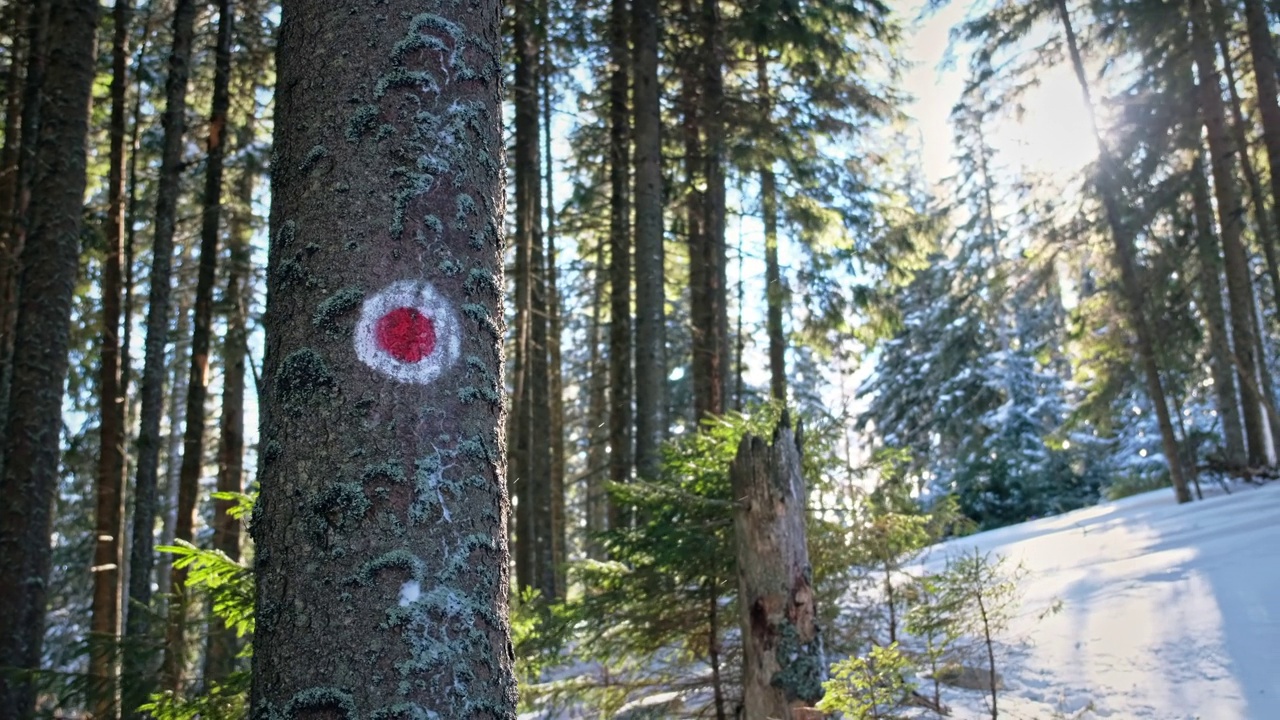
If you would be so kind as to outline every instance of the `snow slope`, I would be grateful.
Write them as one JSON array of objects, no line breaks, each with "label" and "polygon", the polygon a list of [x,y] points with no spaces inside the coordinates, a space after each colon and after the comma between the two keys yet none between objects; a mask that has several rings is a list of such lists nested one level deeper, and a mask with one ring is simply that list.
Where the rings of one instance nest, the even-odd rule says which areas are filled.
[{"label": "snow slope", "polygon": [[[1063,717],[1174,720],[1280,720],[1280,481],[1261,487],[1237,486],[1234,492],[1178,507],[1169,489],[956,540],[935,549],[928,563],[938,562],[947,554],[979,548],[1024,564],[1023,601],[1009,635],[1014,647],[1000,669],[1008,686],[1000,699],[1000,717],[1025,720]],[[944,694],[958,719],[990,717],[978,693],[952,690]],[[1063,603],[1057,615],[1038,617],[1058,599]]]}]

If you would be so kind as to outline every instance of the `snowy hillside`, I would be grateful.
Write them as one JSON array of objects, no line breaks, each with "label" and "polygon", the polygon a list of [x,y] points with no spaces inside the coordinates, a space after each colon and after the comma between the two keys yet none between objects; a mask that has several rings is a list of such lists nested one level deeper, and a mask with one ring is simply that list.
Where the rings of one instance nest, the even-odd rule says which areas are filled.
[{"label": "snowy hillside", "polygon": [[[1233,493],[1178,507],[1170,490],[1149,493],[1068,514],[976,535],[944,545],[933,553],[931,563],[945,553],[981,548],[1023,563],[1029,574],[1023,583],[1023,604],[1009,636],[1021,640],[1001,668],[1008,689],[1000,700],[1000,718],[1049,720],[1059,711],[1064,717],[1173,720],[1280,720],[1280,482],[1260,488],[1238,487]],[[978,694],[952,690],[946,694],[959,720],[984,717],[985,705]],[[1058,598],[1063,604],[1059,614],[1038,618]],[[1092,702],[1093,712],[1079,712]]]}]

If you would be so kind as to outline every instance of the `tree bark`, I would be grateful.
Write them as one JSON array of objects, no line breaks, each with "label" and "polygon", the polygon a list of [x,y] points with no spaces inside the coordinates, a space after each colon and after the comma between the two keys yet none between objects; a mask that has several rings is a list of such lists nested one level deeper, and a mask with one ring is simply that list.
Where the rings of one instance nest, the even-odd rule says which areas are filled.
[{"label": "tree bark", "polygon": [[1200,289],[1200,306],[1203,313],[1208,337],[1208,350],[1218,412],[1222,424],[1224,444],[1224,460],[1228,468],[1235,470],[1244,468],[1247,462],[1239,405],[1225,315],[1222,304],[1221,269],[1221,257],[1216,237],[1213,232],[1213,222],[1209,188],[1201,155],[1197,154],[1191,173],[1191,188],[1196,227],[1196,247],[1200,262],[1200,271],[1196,279]]},{"label": "tree bark", "polygon": [[[554,168],[551,131],[551,78],[550,49],[544,40],[542,51],[541,93],[545,170],[543,177],[545,188],[547,260],[546,267],[546,278],[548,297],[548,340],[550,468],[550,488],[552,504],[552,552],[556,586],[561,594],[565,591],[567,579],[567,536],[566,529],[564,399],[561,341],[562,331],[562,310],[558,284],[556,236],[556,209],[554,199]],[[550,25],[548,3],[544,1],[541,5],[543,36],[546,37]]]},{"label": "tree bark", "polygon": [[749,434],[743,438],[729,472],[737,505],[734,523],[743,645],[743,717],[791,720],[794,706],[821,700],[825,662],[817,620],[806,537],[806,492],[801,471],[801,433],[792,431],[785,412],[770,441]]},{"label": "tree bark", "polygon": [[1162,441],[1162,450],[1165,456],[1178,503],[1191,501],[1191,496],[1181,464],[1178,443],[1171,420],[1160,375],[1155,346],[1144,308],[1144,294],[1138,274],[1136,252],[1133,239],[1124,226],[1120,205],[1117,169],[1114,159],[1097,126],[1092,97],[1066,0],[1055,0],[1076,79],[1080,87],[1099,154],[1099,166],[1094,178],[1112,238],[1130,323],[1137,343],[1137,350],[1145,381],[1148,396],[1155,410]]},{"label": "tree bark", "polygon": [[609,529],[610,505],[605,483],[610,465],[610,417],[608,407],[608,363],[602,352],[603,335],[602,331],[603,317],[606,311],[604,294],[605,242],[599,242],[594,257],[591,315],[588,331],[588,405],[584,434],[588,441],[587,454],[585,505],[586,542],[585,547],[587,558],[602,561],[606,556],[604,545],[599,539],[600,534]]},{"label": "tree bark", "polygon": [[[777,225],[778,217],[776,177],[773,168],[773,156],[763,158],[760,171],[762,220],[764,229],[766,274],[766,317],[770,371],[770,389],[772,398],[785,402],[787,393],[786,368],[785,360],[786,344],[783,323],[785,296],[778,255],[778,242]],[[773,103],[769,83],[767,51],[758,48],[756,58],[758,83],[763,128],[771,128]]]},{"label": "tree bark", "polygon": [[108,207],[106,227],[106,248],[102,272],[102,328],[100,344],[100,448],[95,515],[95,549],[93,563],[93,590],[89,668],[89,705],[95,718],[110,720],[119,716],[117,646],[121,623],[121,594],[125,469],[125,396],[123,391],[120,335],[125,225],[125,145],[130,25],[133,14],[131,0],[116,0],[113,12],[113,41],[108,173]]},{"label": "tree bark", "polygon": [[646,479],[656,478],[661,466],[661,445],[667,432],[665,318],[665,256],[663,240],[662,205],[660,89],[657,69],[660,11],[656,0],[634,0],[632,22],[634,41],[634,114],[636,231],[635,236],[635,446],[637,474]]},{"label": "tree bark", "polygon": [[[19,284],[12,363],[11,415],[3,439],[6,462],[0,481],[0,496],[5,498],[0,527],[0,598],[0,667],[20,673],[40,668],[47,593],[52,557],[50,538],[60,462],[63,388],[69,367],[70,321],[78,269],[83,198],[86,184],[86,144],[91,90],[95,69],[95,35],[99,3],[94,0],[52,0],[51,31],[59,39],[49,51],[43,101],[47,106],[32,153],[34,161],[28,232]],[[0,685],[0,719],[30,718],[35,712],[36,684],[29,675],[8,675]]]},{"label": "tree bark", "polygon": [[389,0],[376,11],[336,12],[329,0],[284,0],[279,35],[266,338],[262,406],[261,494],[254,523],[257,622],[253,663],[252,716],[515,718],[516,690],[509,628],[501,345],[503,166],[500,5],[494,0],[427,9],[413,0]]},{"label": "tree bark", "polygon": [[[631,127],[629,99],[629,84],[632,59],[628,45],[629,20],[633,20],[637,35],[635,48],[637,68],[642,51],[652,50],[653,81],[656,88],[657,54],[657,3],[653,0],[633,0],[634,19],[628,17],[626,0],[611,0],[609,20],[609,49],[611,66],[609,80],[609,172],[610,194],[609,257],[609,342],[608,365],[609,415],[609,478],[615,484],[629,483],[633,467],[632,360],[633,354],[632,317],[632,255],[630,190],[631,174]],[[648,203],[647,188],[640,188],[641,177],[647,182],[661,182],[647,175],[653,168],[636,168],[637,232],[642,225],[651,233],[652,217],[640,218],[642,198]],[[610,528],[624,525],[624,511],[610,496],[607,501]],[[660,238],[661,232],[661,204],[657,208]],[[642,42],[648,42],[651,33],[654,47],[642,46]],[[653,212],[646,206],[644,212]]]},{"label": "tree bark", "polygon": [[[1244,211],[1239,199],[1233,148],[1228,133],[1210,27],[1209,16],[1203,0],[1190,0],[1193,55],[1197,70],[1197,90],[1201,116],[1209,145],[1219,221],[1219,231],[1223,252],[1233,346],[1239,372],[1255,379],[1258,375],[1257,341],[1254,333],[1252,292],[1248,256],[1241,238]],[[1261,407],[1262,399],[1251,384],[1240,380],[1241,400],[1249,465],[1256,467],[1267,464],[1267,438]]]}]

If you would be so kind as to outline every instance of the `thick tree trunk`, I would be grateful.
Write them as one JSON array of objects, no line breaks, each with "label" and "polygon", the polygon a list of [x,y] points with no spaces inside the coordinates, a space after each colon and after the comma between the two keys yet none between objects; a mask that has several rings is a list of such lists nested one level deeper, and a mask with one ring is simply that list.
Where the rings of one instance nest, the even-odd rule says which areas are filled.
[{"label": "thick tree trunk", "polygon": [[[91,90],[95,69],[95,35],[99,3],[92,0],[53,0],[50,31],[59,39],[50,49],[44,84],[45,112],[33,150],[34,167],[27,244],[20,273],[12,373],[11,415],[3,441],[7,462],[0,477],[0,496],[5,499],[0,519],[0,594],[0,667],[13,671],[32,671],[40,668],[48,582],[52,558],[50,538],[54,500],[59,476],[63,389],[69,365],[70,319],[77,276],[84,191],[86,184],[86,143]],[[36,683],[32,677],[8,675],[0,683],[0,718],[7,720],[31,717],[35,711]]]},{"label": "thick tree trunk", "polygon": [[635,239],[635,447],[637,474],[643,478],[655,478],[661,467],[661,445],[667,432],[665,298],[665,256],[663,240],[660,116],[660,89],[658,76],[659,4],[654,0],[633,0],[632,29],[634,33],[634,117],[636,230]]},{"label": "thick tree trunk", "polygon": [[279,35],[266,337],[259,506],[251,528],[256,544],[256,623],[251,716],[514,718],[516,694],[507,613],[508,587],[501,350],[503,167],[500,8],[494,0],[427,11],[413,0],[389,0],[376,11],[334,12],[330,0],[284,0]]},{"label": "thick tree trunk", "polygon": [[700,14],[702,34],[700,92],[701,107],[699,116],[705,141],[702,173],[707,187],[702,197],[702,231],[696,239],[691,237],[690,249],[692,346],[695,420],[724,413],[729,386],[729,360],[725,234],[726,210],[724,125],[723,34],[718,0],[702,0]]},{"label": "thick tree trunk", "polygon": [[[228,245],[228,276],[225,299],[227,304],[227,326],[223,353],[224,371],[216,490],[221,493],[238,493],[243,491],[245,373],[248,354],[248,313],[252,297],[251,272],[252,201],[259,171],[256,159],[249,151],[238,183],[236,208],[229,220]],[[226,627],[220,620],[214,619],[209,632],[205,656],[204,687],[223,681],[234,670],[237,642],[234,630]],[[235,505],[235,501],[215,499],[213,505],[213,547],[236,561],[240,556],[240,521],[227,513]],[[249,115],[241,129],[239,146],[243,149],[251,146],[255,132],[254,118]]]},{"label": "thick tree trunk", "polygon": [[106,251],[103,262],[101,294],[103,310],[100,349],[100,447],[95,516],[95,549],[93,563],[93,591],[89,669],[89,705],[95,718],[110,720],[119,716],[116,645],[120,634],[125,468],[125,397],[122,386],[120,333],[125,226],[125,145],[128,72],[128,43],[132,13],[131,0],[117,0],[113,12],[113,42],[108,174],[108,209],[106,227]]},{"label": "thick tree trunk", "polygon": [[[1193,55],[1197,70],[1197,87],[1201,116],[1210,150],[1229,303],[1229,318],[1238,373],[1253,378],[1258,377],[1258,361],[1254,329],[1252,292],[1248,256],[1242,241],[1243,212],[1238,193],[1233,147],[1228,133],[1208,15],[1203,0],[1190,0]],[[1260,395],[1256,390],[1256,383],[1250,384],[1241,379],[1241,398],[1249,465],[1257,467],[1267,464],[1267,436]]]},{"label": "thick tree trunk", "polygon": [[1236,388],[1225,314],[1222,303],[1221,270],[1221,257],[1217,240],[1214,234],[1210,192],[1201,155],[1197,156],[1191,171],[1191,188],[1196,227],[1196,247],[1200,262],[1200,271],[1196,280],[1200,290],[1200,308],[1203,314],[1207,333],[1211,376],[1213,380],[1219,418],[1222,424],[1224,444],[1224,460],[1228,468],[1235,470],[1244,468],[1247,462],[1240,413],[1239,397]]},{"label": "thick tree trunk", "polygon": [[[763,159],[760,171],[762,220],[764,229],[766,275],[766,319],[770,368],[770,389],[772,398],[785,402],[787,391],[785,356],[786,352],[786,340],[783,324],[783,314],[786,297],[781,275],[778,253],[778,221],[777,186],[772,156]],[[771,127],[773,102],[770,89],[767,52],[758,48],[756,58],[758,87],[763,127]]]},{"label": "thick tree trunk", "polygon": [[[162,116],[163,136],[155,218],[146,332],[144,365],[141,377],[141,403],[130,572],[129,603],[139,609],[128,614],[126,637],[134,644],[142,644],[150,633],[151,573],[154,563],[154,524],[157,511],[157,481],[161,438],[160,427],[164,405],[165,351],[169,329],[172,257],[185,137],[185,119],[187,88],[196,9],[194,0],[176,0],[173,23],[173,43],[165,86],[165,108]],[[146,667],[146,658],[124,658],[138,665],[125,668],[125,702],[130,711],[146,698],[153,679]]]},{"label": "thick tree trunk", "polygon": [[[609,281],[608,381],[609,399],[609,479],[618,485],[630,481],[634,460],[632,398],[633,379],[632,368],[633,347],[632,324],[632,259],[630,189],[631,131],[629,96],[629,79],[632,63],[628,44],[629,20],[626,0],[611,0],[608,32],[611,68],[609,80],[609,159],[610,209],[608,277]],[[633,7],[637,41],[635,50],[637,66],[642,52],[652,51],[652,69],[656,88],[657,54],[657,0],[633,0]],[[642,225],[651,233],[652,216],[640,217],[642,194],[646,203],[652,200],[639,185],[641,181],[660,183],[660,176],[649,177],[652,168],[636,169],[637,232]],[[608,497],[609,526],[616,527],[623,524],[624,509]],[[661,235],[661,204],[657,208],[658,228]],[[640,43],[653,41],[653,48]],[[660,185],[652,189],[660,194]],[[644,212],[653,211],[646,205]]]},{"label": "thick tree trunk", "polygon": [[1114,160],[1098,129],[1091,94],[1077,40],[1065,0],[1054,0],[1065,35],[1072,66],[1082,93],[1099,153],[1099,167],[1094,179],[1102,202],[1114,245],[1116,262],[1121,275],[1122,291],[1125,297],[1129,320],[1137,342],[1138,355],[1146,384],[1147,393],[1155,411],[1161,435],[1162,447],[1178,502],[1189,502],[1191,497],[1180,459],[1179,449],[1160,376],[1154,341],[1146,318],[1143,289],[1138,274],[1136,255],[1132,237],[1125,228],[1120,206],[1118,179]]},{"label": "thick tree trunk", "polygon": [[[204,466],[206,402],[208,393],[208,376],[213,314],[212,309],[220,230],[226,127],[229,93],[233,10],[231,0],[218,0],[219,15],[213,95],[207,142],[205,183],[203,198],[200,253],[197,274],[183,449],[180,475],[175,539],[192,543],[200,480]],[[187,660],[186,619],[189,600],[186,590],[187,568],[175,566],[171,576],[170,593],[173,599],[169,607],[162,675],[167,688],[180,696],[183,690],[185,665]]]},{"label": "thick tree trunk", "polygon": [[792,431],[785,413],[770,441],[750,435],[744,437],[729,472],[737,505],[734,527],[738,572],[741,635],[743,639],[743,717],[791,720],[795,705],[814,703],[821,698],[825,666],[815,607],[806,537],[806,492],[801,471],[801,433]]}]

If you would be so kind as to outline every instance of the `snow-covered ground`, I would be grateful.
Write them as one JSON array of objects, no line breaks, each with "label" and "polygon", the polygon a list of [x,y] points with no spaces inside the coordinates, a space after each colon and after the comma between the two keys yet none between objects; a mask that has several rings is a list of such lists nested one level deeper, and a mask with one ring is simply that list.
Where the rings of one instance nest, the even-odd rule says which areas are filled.
[{"label": "snow-covered ground", "polygon": [[[1280,720],[1280,481],[1262,487],[1236,486],[1233,492],[1178,507],[1170,490],[1148,493],[1067,514],[966,537],[934,549],[932,563],[944,554],[980,548],[1022,563],[1027,571],[1020,610],[1008,634],[1015,648],[1000,666],[1007,687],[1000,697],[1000,717],[1021,720],[1063,717],[1171,720]],[[990,716],[979,694],[951,689],[944,693],[958,720]],[[1061,611],[1041,619],[1042,612],[1060,599]]]}]

